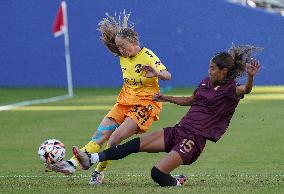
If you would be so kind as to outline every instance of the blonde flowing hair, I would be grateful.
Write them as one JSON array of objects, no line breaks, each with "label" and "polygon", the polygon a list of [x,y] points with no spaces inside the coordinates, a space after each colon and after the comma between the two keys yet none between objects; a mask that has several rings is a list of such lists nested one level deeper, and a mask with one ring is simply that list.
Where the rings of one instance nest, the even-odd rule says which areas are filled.
[{"label": "blonde flowing hair", "polygon": [[98,25],[98,29],[101,33],[101,35],[100,39],[107,48],[116,56],[121,56],[121,54],[115,42],[115,38],[118,36],[124,38],[125,38],[129,41],[136,44],[139,44],[139,39],[138,34],[134,29],[134,23],[133,23],[129,21],[130,13],[126,13],[125,10],[122,12],[120,12],[117,16],[116,12],[113,17],[107,13],[106,12],[106,17],[101,20]]}]

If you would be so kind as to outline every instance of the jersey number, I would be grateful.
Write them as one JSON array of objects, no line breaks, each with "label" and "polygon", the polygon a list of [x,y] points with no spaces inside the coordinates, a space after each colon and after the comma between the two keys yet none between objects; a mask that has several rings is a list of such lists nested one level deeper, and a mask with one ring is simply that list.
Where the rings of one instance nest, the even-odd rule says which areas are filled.
[{"label": "jersey number", "polygon": [[184,139],[181,145],[179,146],[181,147],[180,151],[184,153],[185,152],[190,152],[192,149],[195,143],[191,140],[189,139]]}]

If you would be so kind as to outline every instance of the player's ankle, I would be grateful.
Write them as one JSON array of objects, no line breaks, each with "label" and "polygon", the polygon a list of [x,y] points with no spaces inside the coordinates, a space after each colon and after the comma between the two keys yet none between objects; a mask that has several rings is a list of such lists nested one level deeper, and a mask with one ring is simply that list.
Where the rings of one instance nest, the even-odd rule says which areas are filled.
[{"label": "player's ankle", "polygon": [[79,164],[77,160],[75,159],[71,159],[67,161],[69,164],[75,167],[79,166]]},{"label": "player's ankle", "polygon": [[90,159],[91,165],[95,164],[95,163],[99,162],[99,157],[98,153],[93,153],[95,154],[91,154],[91,158]]}]

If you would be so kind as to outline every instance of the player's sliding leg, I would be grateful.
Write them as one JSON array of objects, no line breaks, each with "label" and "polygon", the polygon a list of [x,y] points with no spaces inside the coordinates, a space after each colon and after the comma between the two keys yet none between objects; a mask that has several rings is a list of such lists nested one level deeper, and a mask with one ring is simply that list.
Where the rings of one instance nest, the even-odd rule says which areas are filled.
[{"label": "player's sliding leg", "polygon": [[167,156],[160,161],[152,168],[151,172],[151,176],[153,180],[161,186],[180,186],[184,184],[184,183],[187,179],[187,177],[183,175],[180,175],[176,177],[171,176],[170,173],[172,171],[184,163],[178,152],[174,151],[169,152]]},{"label": "player's sliding leg", "polygon": [[109,160],[118,160],[123,158],[133,153],[142,152],[159,152],[164,151],[163,136],[163,131],[161,130],[162,131],[158,131],[151,133],[147,134],[142,137],[135,138],[125,143],[120,145],[114,146],[101,152],[93,154],[88,154],[80,150],[78,147],[74,146],[73,149],[73,154],[80,162],[83,167],[88,168],[94,164],[94,163],[101,162]]},{"label": "player's sliding leg", "polygon": [[[112,133],[118,126],[118,124],[111,119],[109,118],[104,118],[94,135],[90,142],[88,142],[85,146],[81,148],[81,150],[87,153],[95,153],[100,151],[101,145],[105,143],[109,138]],[[45,166],[49,169],[53,171],[64,173],[65,175],[69,175],[75,173],[76,169],[76,167],[80,164],[77,159],[73,156],[70,160],[66,161],[62,161],[58,163],[51,165],[49,165]]]},{"label": "player's sliding leg", "polygon": [[84,169],[88,169],[94,164],[99,162],[103,162],[109,160],[116,160],[121,159],[129,155],[130,154],[139,152],[140,142],[140,138],[135,138],[123,144],[116,146],[112,147],[101,152],[92,154],[88,154],[79,149],[78,147],[74,146],[73,149],[73,153],[76,158],[77,158],[83,168]]}]

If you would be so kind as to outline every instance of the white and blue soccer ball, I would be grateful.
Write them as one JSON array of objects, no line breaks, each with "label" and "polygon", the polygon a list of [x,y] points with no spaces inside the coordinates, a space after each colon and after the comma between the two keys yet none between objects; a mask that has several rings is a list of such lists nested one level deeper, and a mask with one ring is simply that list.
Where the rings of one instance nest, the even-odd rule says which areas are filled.
[{"label": "white and blue soccer ball", "polygon": [[65,156],[66,152],[66,150],[64,144],[60,141],[56,139],[47,139],[49,140],[45,140],[40,146],[38,150],[38,154],[41,161],[48,164],[54,164],[63,160]]}]

